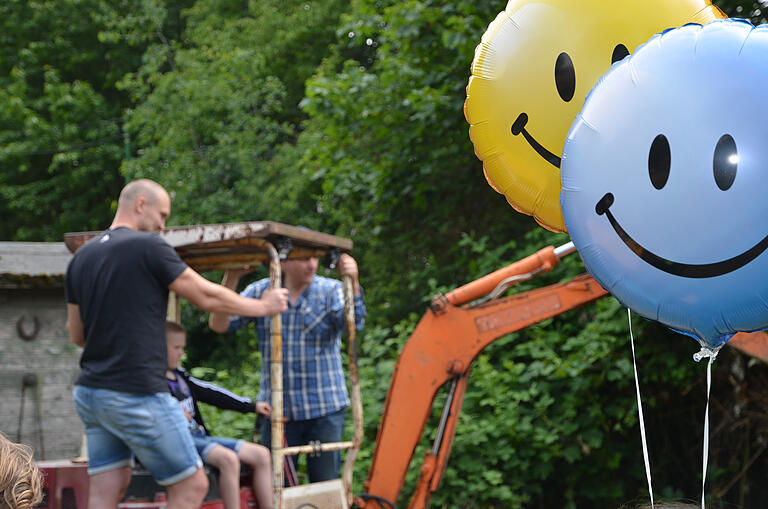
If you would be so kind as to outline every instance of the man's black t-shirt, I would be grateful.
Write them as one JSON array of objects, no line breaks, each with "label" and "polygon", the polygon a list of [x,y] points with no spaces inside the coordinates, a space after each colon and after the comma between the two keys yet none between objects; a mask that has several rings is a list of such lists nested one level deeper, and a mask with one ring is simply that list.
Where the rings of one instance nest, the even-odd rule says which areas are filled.
[{"label": "man's black t-shirt", "polygon": [[122,227],[104,232],[84,245],[76,252],[67,269],[66,286],[67,302],[79,305],[84,328],[85,345],[80,362],[82,370],[76,384],[124,392],[145,393],[169,392],[165,374],[167,368],[166,321],[168,286],[188,267],[159,235]]}]

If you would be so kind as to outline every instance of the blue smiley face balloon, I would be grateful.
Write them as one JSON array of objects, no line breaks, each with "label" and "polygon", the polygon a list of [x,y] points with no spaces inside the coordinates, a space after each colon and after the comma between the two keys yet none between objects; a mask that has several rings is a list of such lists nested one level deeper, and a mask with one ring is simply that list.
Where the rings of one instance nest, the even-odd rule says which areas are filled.
[{"label": "blue smiley face balloon", "polygon": [[689,25],[656,35],[629,57],[614,65],[589,94],[566,139],[563,152],[561,204],[567,229],[589,272],[624,305],[643,316],[699,339],[703,346],[716,349],[738,331],[753,331],[768,328],[768,201],[765,197],[768,179],[768,25],[756,28],[744,20],[722,20],[703,25]]}]

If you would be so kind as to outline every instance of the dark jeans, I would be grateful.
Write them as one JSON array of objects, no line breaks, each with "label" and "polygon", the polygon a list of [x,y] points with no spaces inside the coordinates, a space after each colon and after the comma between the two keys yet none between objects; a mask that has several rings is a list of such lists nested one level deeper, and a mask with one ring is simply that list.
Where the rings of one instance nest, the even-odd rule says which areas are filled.
[{"label": "dark jeans", "polygon": [[[285,438],[289,446],[306,445],[311,441],[318,441],[322,443],[342,441],[345,415],[345,408],[331,414],[313,419],[286,422],[284,429]],[[339,478],[340,462],[340,451],[332,451],[323,453],[317,456],[307,455],[307,469],[310,482],[317,482]],[[261,433],[261,443],[271,449],[271,422],[267,418],[262,424]],[[294,465],[297,465],[297,456],[291,456]]]}]

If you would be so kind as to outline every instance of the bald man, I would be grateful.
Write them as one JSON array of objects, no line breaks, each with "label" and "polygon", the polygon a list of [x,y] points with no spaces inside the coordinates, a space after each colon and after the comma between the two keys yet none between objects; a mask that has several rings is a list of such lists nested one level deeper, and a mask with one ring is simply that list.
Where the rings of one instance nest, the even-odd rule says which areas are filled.
[{"label": "bald man", "polygon": [[143,179],[128,183],[120,194],[117,211],[110,228],[81,247],[70,261],[66,275],[67,329],[74,344],[83,347],[80,365],[82,369],[74,390],[75,405],[86,430],[89,459],[89,509],[116,508],[130,482],[133,457],[138,459],[168,491],[168,509],[199,507],[208,489],[208,482],[187,426],[187,421],[177,401],[169,392],[166,380],[166,309],[169,289],[205,311],[251,316],[267,316],[282,312],[287,308],[287,289],[276,289],[258,300],[242,297],[230,289],[208,281],[186,265],[171,247],[156,233],[163,229],[171,208],[170,197],[163,187],[151,180]]}]

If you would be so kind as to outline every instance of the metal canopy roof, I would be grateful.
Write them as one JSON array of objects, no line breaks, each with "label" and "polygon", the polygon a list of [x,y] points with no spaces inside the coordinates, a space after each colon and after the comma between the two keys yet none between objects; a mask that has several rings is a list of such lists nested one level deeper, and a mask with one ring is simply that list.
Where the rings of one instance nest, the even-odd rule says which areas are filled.
[{"label": "metal canopy roof", "polygon": [[[269,241],[280,252],[281,259],[304,258],[312,256],[323,257],[330,253],[351,251],[353,244],[350,239],[274,222],[243,222],[231,223],[169,227],[159,233],[177,252],[184,261],[197,271],[220,270],[264,263],[269,260],[265,245]],[[65,234],[65,244],[73,254],[81,246],[102,232],[79,232]]]}]

